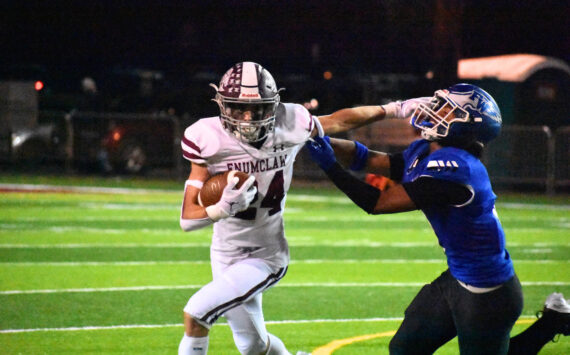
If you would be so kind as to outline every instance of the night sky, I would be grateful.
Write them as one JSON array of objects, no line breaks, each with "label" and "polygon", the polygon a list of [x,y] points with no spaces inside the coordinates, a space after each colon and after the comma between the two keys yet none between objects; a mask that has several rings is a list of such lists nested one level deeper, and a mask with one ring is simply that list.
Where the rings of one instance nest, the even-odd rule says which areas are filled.
[{"label": "night sky", "polygon": [[[68,1],[63,4],[57,1],[12,1],[2,6],[0,29],[2,48],[1,60],[5,65],[40,64],[63,66],[104,66],[120,64],[172,70],[213,65],[227,66],[239,60],[250,59],[284,70],[306,70],[307,63],[355,67],[364,70],[387,71],[423,71],[433,50],[434,16],[438,0],[410,1],[242,1],[118,0],[114,1]],[[570,5],[565,1],[538,0],[534,1],[481,1],[463,1],[463,12],[459,27],[453,35],[458,44],[460,58],[522,52],[555,56],[570,61]],[[457,7],[457,1],[443,0],[439,2]],[[318,47],[319,53],[317,60],[311,54]]]},{"label": "night sky", "polygon": [[[321,110],[331,110],[360,101],[362,89],[350,82],[369,73],[410,73],[422,78],[427,71],[436,72],[428,87],[411,86],[396,95],[416,95],[455,81],[457,59],[515,53],[532,53],[557,57],[570,62],[570,9],[567,0],[502,0],[336,1],[291,0],[271,1],[92,0],[44,1],[7,0],[0,5],[0,79],[40,79],[47,83],[43,95],[46,108],[68,108],[75,104],[52,99],[59,92],[80,93],[82,77],[95,77],[99,90],[112,100],[105,109],[144,111],[175,107],[177,112],[206,112],[217,108],[209,102],[208,82],[216,82],[224,71],[238,61],[251,60],[264,65],[287,90],[283,97],[289,100],[302,100],[313,95],[321,97]],[[136,96],[137,89],[123,73],[139,69],[159,71],[166,79],[162,83],[169,86],[155,92],[168,97],[141,104],[129,98],[118,100],[118,96]],[[335,79],[324,85],[320,81],[324,70],[332,70]],[[302,75],[303,81],[292,82],[289,74]]]}]

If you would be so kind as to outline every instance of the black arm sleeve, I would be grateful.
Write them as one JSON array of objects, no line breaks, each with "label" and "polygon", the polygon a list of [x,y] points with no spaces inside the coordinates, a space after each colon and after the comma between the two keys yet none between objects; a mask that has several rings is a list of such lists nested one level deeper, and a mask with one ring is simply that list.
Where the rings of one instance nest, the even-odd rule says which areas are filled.
[{"label": "black arm sleeve", "polygon": [[358,206],[369,214],[373,212],[381,192],[380,190],[362,181],[343,169],[337,161],[331,168],[326,171],[327,175],[334,184],[344,193]]},{"label": "black arm sleeve", "polygon": [[390,179],[397,181],[401,181],[403,177],[404,171],[404,158],[402,153],[396,153],[394,154],[388,154],[389,159],[390,163]]},{"label": "black arm sleeve", "polygon": [[447,205],[458,206],[468,203],[473,198],[474,194],[468,187],[454,182],[428,177],[421,177],[411,182],[402,184],[404,188],[417,207],[421,209],[434,205],[443,206]]}]

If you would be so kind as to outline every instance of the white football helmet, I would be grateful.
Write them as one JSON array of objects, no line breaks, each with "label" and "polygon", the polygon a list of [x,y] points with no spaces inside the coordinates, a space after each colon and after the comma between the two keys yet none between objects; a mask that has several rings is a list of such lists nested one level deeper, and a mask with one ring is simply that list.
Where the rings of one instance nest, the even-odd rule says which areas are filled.
[{"label": "white football helmet", "polygon": [[275,113],[280,100],[279,91],[271,74],[259,64],[252,62],[241,62],[236,64],[224,74],[218,87],[213,84],[209,84],[217,91],[214,100],[220,108],[220,118],[225,129],[244,143],[254,143],[262,141],[274,130],[275,120]]}]

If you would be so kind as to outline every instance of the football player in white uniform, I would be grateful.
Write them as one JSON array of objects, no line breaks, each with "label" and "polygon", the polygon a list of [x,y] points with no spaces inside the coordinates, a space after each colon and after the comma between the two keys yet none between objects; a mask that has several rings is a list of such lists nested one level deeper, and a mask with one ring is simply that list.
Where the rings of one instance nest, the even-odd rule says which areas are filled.
[{"label": "football player in white uniform", "polygon": [[[262,292],[274,285],[286,274],[289,258],[289,249],[284,233],[283,209],[293,173],[293,165],[296,155],[311,136],[337,133],[385,118],[404,118],[416,107],[413,101],[391,103],[385,106],[367,106],[340,110],[330,115],[321,117],[322,124],[301,105],[280,102],[279,90],[271,74],[259,64],[251,62],[239,62],[226,72],[216,90],[215,102],[220,106],[220,116],[201,119],[186,129],[182,141],[183,156],[191,162],[191,172],[186,182],[180,221],[181,228],[186,231],[198,229],[214,223],[211,250],[213,281],[203,287],[191,297],[184,309],[185,333],[179,347],[179,355],[207,354],[209,329],[221,315],[225,316],[232,330],[235,343],[241,354],[289,354],[282,341],[266,331],[262,309]],[[199,205],[197,197],[204,182],[211,176],[227,170],[238,170],[249,174],[250,178],[238,189],[233,189],[238,179],[227,184],[219,202],[206,208]]]}]

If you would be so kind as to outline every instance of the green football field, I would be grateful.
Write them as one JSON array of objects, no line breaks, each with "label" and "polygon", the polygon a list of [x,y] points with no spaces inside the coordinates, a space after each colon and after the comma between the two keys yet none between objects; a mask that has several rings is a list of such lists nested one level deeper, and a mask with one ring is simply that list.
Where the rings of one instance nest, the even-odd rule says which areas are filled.
[{"label": "green football field", "polygon": [[[183,333],[182,308],[193,293],[210,280],[209,247],[211,228],[189,233],[182,232],[178,225],[182,189],[155,189],[121,189],[14,192],[2,191],[0,203],[0,354],[175,354]],[[381,216],[368,216],[329,186],[322,189],[294,188],[289,193],[285,212],[286,232],[291,248],[291,262],[288,274],[279,284],[264,294],[264,310],[269,331],[280,337],[292,353],[302,350],[315,354],[387,354],[389,339],[401,322],[405,308],[423,284],[437,277],[446,267],[444,255],[427,221],[420,212]],[[566,197],[548,198],[536,195],[499,195],[497,209],[507,233],[507,243],[524,290],[525,304],[522,316],[512,335],[526,329],[550,292],[558,291],[570,298],[570,206]],[[222,317],[210,333],[210,354],[237,354],[229,328]],[[557,342],[547,344],[540,354],[570,354],[570,337],[560,337]],[[436,354],[457,354],[457,343],[453,340]]]}]

